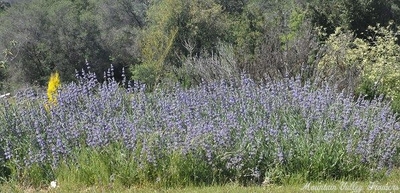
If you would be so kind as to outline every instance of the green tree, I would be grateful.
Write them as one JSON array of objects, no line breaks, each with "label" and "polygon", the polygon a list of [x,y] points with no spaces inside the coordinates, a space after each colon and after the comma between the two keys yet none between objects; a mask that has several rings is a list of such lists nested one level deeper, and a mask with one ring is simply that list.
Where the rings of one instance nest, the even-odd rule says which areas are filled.
[{"label": "green tree", "polygon": [[[8,82],[16,84],[26,83],[42,85],[46,84],[48,74],[55,70],[62,72],[60,77],[64,81],[74,80],[76,70],[84,68],[87,60],[91,65],[91,71],[97,72],[101,81],[103,73],[112,64],[117,68],[126,67],[138,61],[139,53],[137,46],[139,30],[145,25],[145,14],[147,1],[141,0],[134,1],[122,0],[115,1],[107,0],[98,1],[94,0],[33,0],[33,1],[14,5],[0,17],[0,50],[5,51],[13,49],[16,54],[14,60],[7,60],[4,56],[0,61],[7,61]],[[10,48],[10,42],[17,42],[14,46]]]},{"label": "green tree", "polygon": [[[7,82],[14,84],[28,81],[29,77],[37,76],[39,80],[40,77],[45,75],[42,70],[46,71],[48,66],[44,66],[39,70],[32,68],[31,71],[26,70],[26,66],[30,65],[34,67],[41,66],[44,56],[38,49],[39,42],[33,38],[40,38],[42,27],[44,26],[36,25],[43,21],[44,11],[46,7],[39,4],[32,5],[25,3],[27,4],[22,4],[14,5],[3,14],[0,18],[2,24],[0,27],[0,49],[4,54],[2,55],[0,60],[5,61],[5,68],[9,76]],[[26,59],[31,57],[33,60],[26,63]],[[9,87],[10,85],[5,86]]]},{"label": "green tree", "polygon": [[[226,34],[226,16],[223,12],[221,5],[217,4],[212,0],[197,0],[193,1],[177,0],[166,0],[162,1],[154,1],[147,13],[147,25],[142,34],[142,39],[140,46],[142,52],[141,57],[141,65],[137,65],[132,68],[133,77],[138,80],[145,82],[149,85],[155,85],[159,83],[163,77],[175,77],[172,71],[167,69],[174,67],[181,67],[185,57],[192,55],[200,55],[204,52],[209,53],[215,52],[219,41],[224,41]],[[147,77],[156,77],[150,81]],[[187,50],[188,44],[193,49]],[[143,72],[153,73],[155,74],[143,74]],[[155,70],[147,70],[149,69],[157,69]]]},{"label": "green tree", "polygon": [[313,23],[317,26],[321,26],[325,27],[328,34],[334,33],[336,27],[341,27],[356,32],[357,36],[365,39],[368,35],[365,33],[369,26],[374,26],[378,23],[382,25],[388,25],[390,21],[394,21],[396,23],[400,22],[398,20],[400,12],[399,5],[399,1],[395,0],[320,0],[313,0],[308,3],[310,13]]},{"label": "green tree", "polygon": [[138,64],[141,53],[138,44],[140,40],[140,33],[146,26],[146,13],[150,5],[149,1],[145,0],[102,0],[97,5],[97,10],[99,17],[96,18],[99,26],[101,46],[106,50],[110,50],[110,59],[114,66],[118,68],[124,68],[128,69],[131,64]]}]

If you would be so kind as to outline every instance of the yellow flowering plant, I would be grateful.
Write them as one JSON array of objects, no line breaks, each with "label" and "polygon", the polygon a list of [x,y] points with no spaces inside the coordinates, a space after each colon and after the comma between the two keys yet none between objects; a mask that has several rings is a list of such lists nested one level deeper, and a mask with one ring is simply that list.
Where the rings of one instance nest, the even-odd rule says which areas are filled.
[{"label": "yellow flowering plant", "polygon": [[49,80],[47,89],[47,93],[48,101],[49,103],[54,105],[57,104],[57,90],[58,90],[60,86],[60,82],[59,73],[57,72],[53,73],[52,73]]}]

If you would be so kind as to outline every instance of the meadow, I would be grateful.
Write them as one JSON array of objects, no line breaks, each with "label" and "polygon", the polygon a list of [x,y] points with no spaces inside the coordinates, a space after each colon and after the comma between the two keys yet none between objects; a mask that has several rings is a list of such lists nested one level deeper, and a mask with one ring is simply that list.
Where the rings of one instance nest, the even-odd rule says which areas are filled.
[{"label": "meadow", "polygon": [[171,188],[222,186],[231,184],[254,187],[263,191],[265,186],[279,187],[283,185],[338,181],[374,181],[388,176],[399,166],[399,151],[400,123],[387,102],[380,98],[369,100],[338,92],[334,85],[318,85],[295,78],[287,78],[277,81],[258,83],[243,75],[239,81],[220,81],[204,83],[196,87],[185,89],[179,86],[147,92],[145,85],[114,81],[112,69],[107,73],[104,82],[98,82],[93,73],[83,71],[76,74],[79,81],[61,85],[51,101],[42,93],[28,92],[0,101],[0,177],[5,189],[11,185],[40,189],[47,188],[52,180],[62,184],[74,184],[85,187],[122,187],[129,189],[136,187]]}]

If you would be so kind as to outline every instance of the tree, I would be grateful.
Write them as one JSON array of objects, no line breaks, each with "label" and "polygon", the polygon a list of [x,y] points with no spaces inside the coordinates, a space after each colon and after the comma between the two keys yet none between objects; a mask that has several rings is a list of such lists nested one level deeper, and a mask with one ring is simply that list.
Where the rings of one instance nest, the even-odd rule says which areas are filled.
[{"label": "tree", "polygon": [[[171,77],[175,76],[167,69],[171,67],[181,67],[185,57],[192,55],[202,55],[203,52],[210,53],[215,52],[219,41],[224,41],[227,29],[226,24],[226,16],[223,12],[221,5],[217,4],[212,0],[197,0],[193,1],[179,0],[165,0],[163,1],[154,1],[147,13],[147,17],[148,25],[144,29],[142,35],[142,40],[140,46],[142,52],[141,57],[141,64],[137,65],[132,68],[133,77],[140,81],[146,82],[149,86],[158,84],[162,78],[167,76]],[[193,49],[189,50],[185,47],[189,42]],[[155,77],[150,80],[149,77]]]},{"label": "tree", "polygon": [[337,26],[356,32],[357,37],[365,38],[369,35],[365,33],[369,26],[376,26],[378,23],[382,25],[387,25],[393,20],[397,25],[400,12],[399,5],[399,1],[395,0],[320,0],[309,1],[308,6],[313,23],[317,26],[321,26],[325,27],[328,34],[333,34]]},{"label": "tree", "polygon": [[[139,53],[137,46],[139,30],[145,25],[145,14],[147,1],[141,0],[134,1],[122,0],[115,1],[107,0],[98,1],[92,0],[33,0],[35,1],[13,5],[0,19],[0,51],[12,50],[17,54],[13,60],[9,60],[3,57],[0,61],[7,61],[8,82],[17,84],[26,83],[44,86],[50,73],[56,70],[60,72],[61,80],[66,81],[72,81],[75,77],[75,70],[84,69],[87,60],[91,65],[91,71],[99,75],[98,79],[102,80],[103,74],[113,63],[115,68],[127,67],[131,64],[136,63]],[[10,42],[16,42],[14,46],[10,48]],[[123,70],[115,69],[116,73]]]},{"label": "tree", "polygon": [[97,17],[100,33],[100,40],[101,40],[103,49],[110,51],[110,59],[116,69],[117,72],[122,71],[117,68],[124,68],[128,69],[130,65],[139,63],[140,51],[138,44],[140,39],[140,33],[146,26],[146,13],[150,5],[150,2],[146,0],[103,0],[97,4],[97,11],[100,17]]},{"label": "tree", "polygon": [[[13,6],[0,17],[2,25],[0,27],[0,50],[5,53],[2,56],[1,60],[5,62],[5,68],[8,75],[8,82],[11,84],[15,84],[28,81],[29,77],[38,76],[37,80],[44,75],[43,72],[47,70],[47,66],[43,66],[43,68],[26,70],[26,65],[31,65],[32,67],[41,66],[45,56],[38,50],[39,45],[38,38],[40,38],[43,25],[41,26],[36,24],[43,22],[44,10],[46,10],[46,6],[38,5],[19,4]],[[26,59],[30,58],[31,57],[33,58],[27,63]],[[4,87],[11,86],[8,85]]]}]

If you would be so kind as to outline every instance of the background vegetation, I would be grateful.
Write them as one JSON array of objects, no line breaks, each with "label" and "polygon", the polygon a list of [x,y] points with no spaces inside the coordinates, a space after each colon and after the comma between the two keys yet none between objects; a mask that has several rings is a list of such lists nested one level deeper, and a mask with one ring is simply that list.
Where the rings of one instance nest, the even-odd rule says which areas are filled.
[{"label": "background vegetation", "polygon": [[[103,72],[112,64],[116,70],[115,79],[121,80],[121,69],[125,68],[126,78],[146,83],[149,88],[178,82],[185,86],[196,85],[203,81],[238,78],[240,73],[246,73],[256,80],[269,79],[277,79],[288,76],[293,77],[301,74],[303,78],[316,80],[327,79],[334,81],[340,80],[340,89],[371,95],[384,94],[394,98],[394,80],[371,80],[364,66],[366,62],[354,61],[356,57],[363,57],[357,44],[363,42],[364,50],[377,50],[366,53],[370,59],[369,66],[384,74],[373,59],[378,54],[384,60],[390,57],[389,65],[397,69],[398,60],[393,54],[399,42],[396,35],[400,11],[399,1],[377,0],[373,1],[363,0],[285,0],[281,1],[267,0],[217,0],[195,1],[173,0],[73,0],[21,0],[17,1],[2,1],[0,12],[0,44],[1,56],[0,89],[4,92],[14,92],[27,86],[45,86],[48,75],[55,71],[61,72],[61,81],[68,82],[75,79],[75,70],[83,68],[88,60],[99,80],[103,81]],[[393,45],[388,48],[380,48],[374,43]],[[370,82],[383,82],[377,86]],[[384,34],[380,27],[386,28]]]},{"label": "background vegetation", "polygon": [[[0,179],[39,187],[55,179],[69,183],[82,183],[86,186],[116,184],[128,187],[150,184],[163,187],[220,184],[231,182],[243,184],[284,183],[326,180],[368,180],[380,177],[399,165],[399,128],[398,115],[392,112],[400,112],[400,70],[398,28],[400,20],[400,2],[392,0],[163,0],[22,0],[0,2],[0,89],[2,93],[11,92],[13,97],[0,101]],[[45,98],[46,85],[51,97]]]}]

